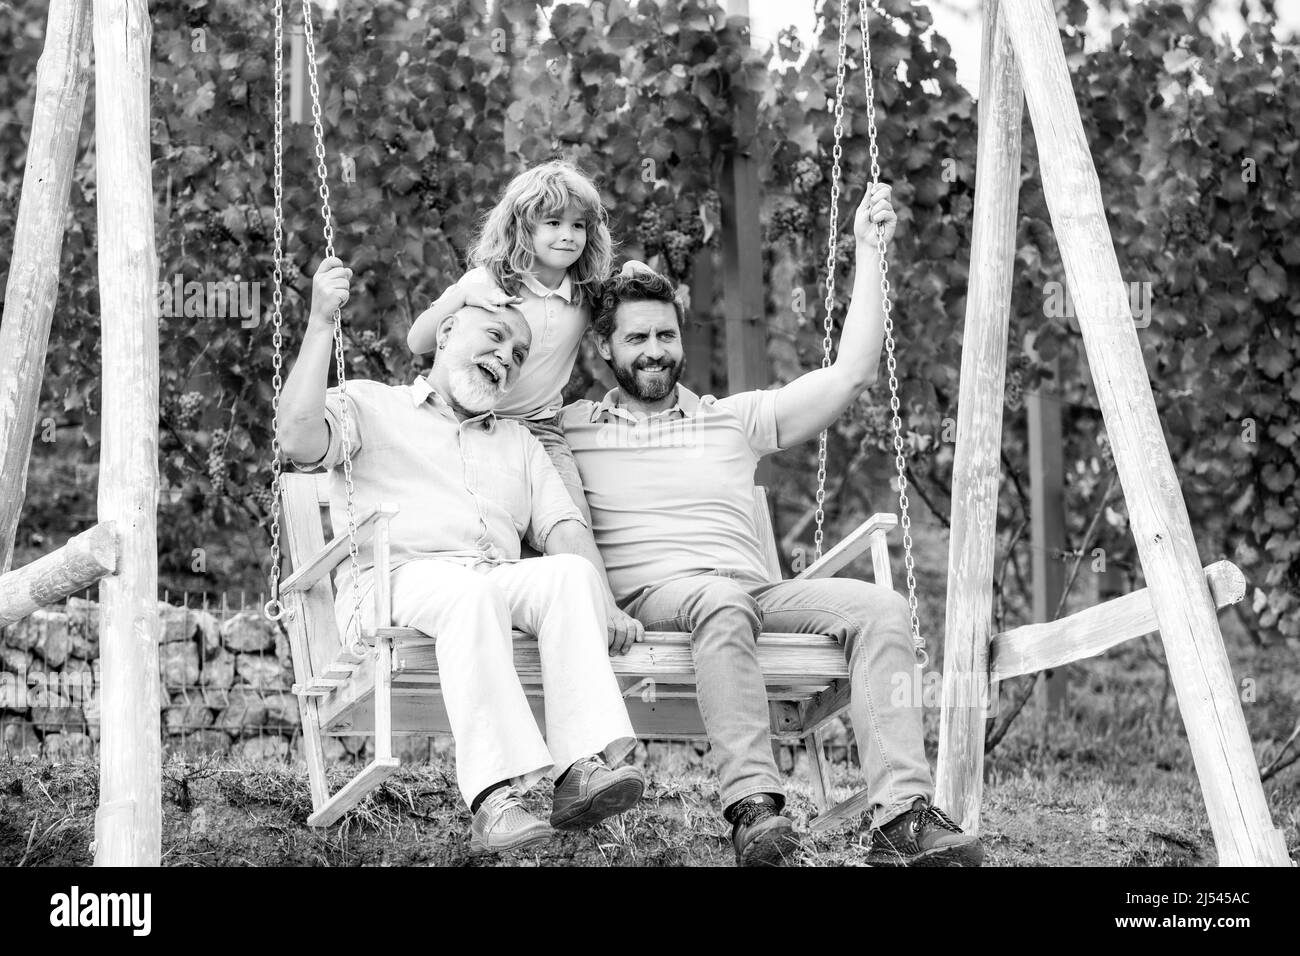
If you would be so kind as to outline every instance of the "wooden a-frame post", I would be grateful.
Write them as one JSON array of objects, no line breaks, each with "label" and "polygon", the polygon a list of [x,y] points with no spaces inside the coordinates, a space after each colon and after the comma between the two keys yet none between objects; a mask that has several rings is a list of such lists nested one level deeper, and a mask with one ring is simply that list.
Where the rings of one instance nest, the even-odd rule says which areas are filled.
[{"label": "wooden a-frame post", "polygon": [[121,536],[120,573],[101,582],[99,628],[101,652],[100,806],[96,817],[96,866],[158,866],[161,857],[161,752],[159,708],[156,508],[158,492],[158,323],[154,292],[157,274],[150,147],[150,88],[151,24],[146,0],[95,0],[94,35],[96,77],[97,217],[98,272],[102,320],[102,425],[98,513],[101,521],[115,520]]},{"label": "wooden a-frame post", "polygon": [[90,77],[91,7],[89,0],[53,0],[48,11],[45,43],[37,70],[34,108],[0,333],[0,627],[12,623],[91,585],[117,568],[118,537],[113,522],[101,523],[73,537],[66,545],[17,570],[10,571],[18,522],[24,498],[45,359],[57,294],[60,256],[77,145]]},{"label": "wooden a-frame post", "polygon": [[978,832],[991,617],[992,571],[1010,274],[1012,268],[1022,89],[1027,98],[1036,138],[1045,192],[1146,581],[1146,594],[1160,630],[1221,865],[1289,865],[1284,838],[1272,825],[1206,577],[1200,564],[1181,490],[1161,428],[1110,235],[1099,186],[1074,96],[1051,0],[985,0],[976,205],[953,483],[962,493],[954,497],[942,715],[936,800],[973,832]]},{"label": "wooden a-frame post", "polygon": [[10,569],[15,535],[23,502],[44,366],[58,284],[59,263],[78,139],[90,76],[89,61],[91,26],[91,0],[51,0],[43,52],[38,63],[33,115],[0,331],[0,576]]},{"label": "wooden a-frame post", "polygon": [[971,259],[961,366],[954,465],[943,683],[936,802],[971,832],[978,832],[986,712],[993,693],[988,681],[1004,387],[1020,173],[1023,91],[1021,78],[996,0],[983,4],[976,186]]}]

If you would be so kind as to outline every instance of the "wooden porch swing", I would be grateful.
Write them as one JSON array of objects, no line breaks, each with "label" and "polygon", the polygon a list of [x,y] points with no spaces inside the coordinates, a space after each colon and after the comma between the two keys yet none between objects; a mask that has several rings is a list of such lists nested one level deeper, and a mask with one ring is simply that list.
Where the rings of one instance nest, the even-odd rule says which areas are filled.
[{"label": "wooden porch swing", "polygon": [[[303,737],[314,808],[307,821],[316,827],[331,824],[401,764],[392,752],[391,737],[451,732],[441,694],[433,639],[412,628],[382,626],[362,636],[368,647],[359,655],[345,648],[338,631],[330,573],[349,557],[347,535],[326,539],[323,527],[328,514],[328,475],[285,474],[282,478],[287,552],[296,569],[280,585],[303,722]],[[774,739],[808,747],[815,798],[823,811],[833,808],[820,733],[849,705],[848,670],[841,646],[829,636],[764,632],[758,643],[758,656],[767,687]],[[695,692],[695,675],[689,633],[647,632],[646,640],[610,662],[622,687],[633,726],[641,738],[707,739]],[[885,535],[897,522],[892,514],[877,514],[798,577],[828,577],[870,548],[877,581],[889,585],[890,574]],[[348,784],[331,796],[326,788],[322,736],[375,735],[374,759]],[[375,600],[379,620],[390,620],[387,581],[389,523],[397,513],[393,507],[369,510],[356,521],[356,544],[373,543],[375,551]],[[537,642],[529,635],[515,631],[515,668],[540,726],[544,726],[540,659]],[[781,577],[765,494],[756,488],[755,519],[773,578]]]}]

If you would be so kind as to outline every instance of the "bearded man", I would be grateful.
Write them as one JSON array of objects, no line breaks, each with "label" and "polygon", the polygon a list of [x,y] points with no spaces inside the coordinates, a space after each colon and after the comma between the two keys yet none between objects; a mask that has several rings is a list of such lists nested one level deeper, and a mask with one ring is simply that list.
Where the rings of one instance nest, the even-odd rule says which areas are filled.
[{"label": "bearded man", "polygon": [[670,281],[634,263],[606,284],[594,308],[593,325],[599,350],[619,384],[600,401],[579,401],[565,408],[561,421],[579,469],[597,541],[616,599],[650,631],[690,631],[699,705],[717,762],[722,803],[739,865],[783,865],[794,860],[801,839],[782,810],[786,798],[771,750],[767,693],[756,655],[761,630],[825,634],[838,638],[849,664],[852,722],[871,803],[871,846],[866,860],[873,865],[980,865],[983,847],[932,804],[934,789],[924,749],[921,709],[895,703],[891,691],[900,675],[910,680],[915,668],[907,601],[887,586],[841,578],[783,581],[770,579],[753,520],[754,471],[760,458],[811,439],[841,415],[876,379],[883,339],[878,241],[888,242],[897,222],[888,186],[881,184],[862,202],[855,224],[857,255],[855,284],[835,362],[776,389],[700,397],[682,387],[684,309]]}]

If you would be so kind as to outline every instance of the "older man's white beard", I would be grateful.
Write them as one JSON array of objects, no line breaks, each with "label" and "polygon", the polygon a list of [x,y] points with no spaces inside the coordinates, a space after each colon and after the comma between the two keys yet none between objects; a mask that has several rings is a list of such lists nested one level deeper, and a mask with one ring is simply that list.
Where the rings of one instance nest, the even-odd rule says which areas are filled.
[{"label": "older man's white beard", "polygon": [[454,402],[467,411],[476,414],[481,414],[495,409],[502,399],[505,389],[498,385],[492,385],[484,380],[477,366],[459,366],[448,371],[448,387]]}]

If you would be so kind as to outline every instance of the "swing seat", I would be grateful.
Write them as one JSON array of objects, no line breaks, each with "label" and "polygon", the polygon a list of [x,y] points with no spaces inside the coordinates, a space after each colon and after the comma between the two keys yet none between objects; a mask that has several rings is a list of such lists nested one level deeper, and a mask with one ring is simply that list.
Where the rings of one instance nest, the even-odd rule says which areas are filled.
[{"label": "swing seat", "polygon": [[[381,626],[362,634],[369,651],[358,655],[343,646],[336,623],[331,572],[349,557],[347,535],[325,540],[329,484],[327,475],[284,474],[282,481],[287,552],[294,570],[280,585],[294,667],[313,808],[307,822],[314,827],[332,824],[401,765],[390,747],[393,735],[431,735],[451,732],[440,688],[434,639],[412,628]],[[864,804],[861,794],[836,808],[831,802],[829,776],[821,739],[824,728],[848,708],[848,668],[841,647],[825,635],[764,632],[758,642],[758,657],[766,685],[774,739],[807,747],[814,794],[825,824]],[[632,725],[640,738],[708,739],[696,698],[696,680],[688,632],[647,632],[645,641],[610,662],[623,690]],[[892,587],[886,535],[898,522],[893,514],[876,514],[800,574],[800,578],[829,577],[870,548],[876,582]],[[322,741],[323,736],[374,735],[375,759],[334,795],[327,792]],[[539,647],[533,637],[514,631],[515,668],[540,726],[544,725]],[[385,505],[357,516],[357,544],[375,541],[375,569],[388,568],[388,525],[398,509]],[[766,494],[760,487],[755,494],[755,521],[773,578],[781,576]],[[378,573],[374,595],[378,621],[391,621],[387,574]]]}]

